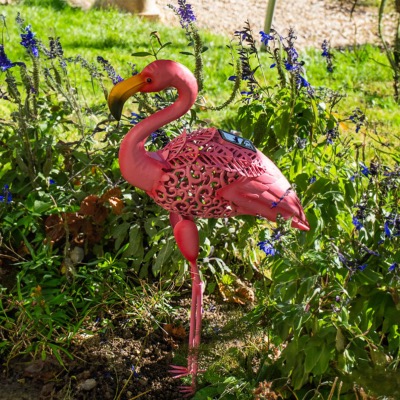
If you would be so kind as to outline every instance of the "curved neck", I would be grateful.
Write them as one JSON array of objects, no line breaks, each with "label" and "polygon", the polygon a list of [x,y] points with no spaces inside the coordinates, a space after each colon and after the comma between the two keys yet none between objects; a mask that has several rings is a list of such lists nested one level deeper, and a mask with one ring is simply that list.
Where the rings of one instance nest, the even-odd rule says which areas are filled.
[{"label": "curved neck", "polygon": [[194,88],[192,82],[183,80],[173,85],[178,91],[178,98],[173,104],[153,114],[133,127],[127,134],[121,143],[119,155],[119,162],[122,175],[129,183],[146,191],[151,192],[154,186],[157,185],[163,173],[165,166],[161,160],[151,156],[145,149],[145,143],[149,135],[170,122],[177,119],[187,112],[194,103],[197,96],[197,83]]}]

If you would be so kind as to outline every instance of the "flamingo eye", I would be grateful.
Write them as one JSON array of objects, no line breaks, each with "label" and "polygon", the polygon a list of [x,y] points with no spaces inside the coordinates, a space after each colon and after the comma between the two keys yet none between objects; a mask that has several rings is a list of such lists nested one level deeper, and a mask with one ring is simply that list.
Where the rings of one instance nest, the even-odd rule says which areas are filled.
[{"label": "flamingo eye", "polygon": [[151,84],[152,80],[151,78],[147,78],[146,80],[149,84],[150,82]]}]

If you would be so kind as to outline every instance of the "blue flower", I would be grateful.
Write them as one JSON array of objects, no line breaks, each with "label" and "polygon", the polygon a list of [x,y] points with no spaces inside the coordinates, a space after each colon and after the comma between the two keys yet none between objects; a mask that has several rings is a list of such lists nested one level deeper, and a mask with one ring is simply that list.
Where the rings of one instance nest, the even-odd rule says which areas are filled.
[{"label": "blue flower", "polygon": [[366,269],[367,265],[368,264],[363,264],[361,265],[360,265],[356,268],[360,271],[364,271]]},{"label": "blue flower", "polygon": [[4,203],[8,204],[12,202],[12,194],[9,189],[9,185],[5,184],[3,188],[2,195],[0,195],[0,203]]},{"label": "blue flower", "polygon": [[360,162],[361,169],[361,173],[365,176],[368,177],[370,173],[370,172],[367,166],[366,166],[362,163]]},{"label": "blue flower", "polygon": [[10,68],[14,66],[15,64],[10,61],[5,53],[3,45],[0,45],[0,67],[2,71],[5,71]]},{"label": "blue flower", "polygon": [[49,179],[48,181],[49,185],[52,185],[56,183],[54,179],[50,178]]},{"label": "blue flower", "polygon": [[196,21],[196,18],[193,12],[192,7],[191,5],[186,3],[186,0],[178,0],[178,5],[179,5],[178,9],[175,9],[180,18],[180,21],[182,28],[186,29],[191,23]]},{"label": "blue flower", "polygon": [[4,48],[4,47],[1,43],[0,45],[0,69],[3,71],[5,71],[15,66],[16,65],[24,65],[23,63],[19,62],[11,62],[5,53]]},{"label": "blue flower", "polygon": [[258,243],[260,250],[264,251],[266,255],[274,256],[277,252],[277,251],[273,246],[272,244],[267,241],[262,241]]},{"label": "blue flower", "polygon": [[316,182],[316,177],[314,176],[309,179],[309,184],[312,184]]},{"label": "blue flower", "polygon": [[292,63],[296,62],[298,58],[298,53],[294,47],[289,47],[286,51]]},{"label": "blue flower", "polygon": [[227,79],[231,81],[236,81],[237,77],[238,76],[231,76]]},{"label": "blue flower", "polygon": [[265,33],[264,31],[261,31],[259,32],[261,36],[261,42],[266,46],[268,46],[268,43],[269,41],[274,39],[274,37],[270,35]]},{"label": "blue flower", "polygon": [[358,173],[357,173],[353,175],[348,179],[352,182],[354,182],[356,177],[358,176]]},{"label": "blue flower", "polygon": [[140,120],[144,119],[144,117],[134,112],[131,112],[131,114],[133,118],[130,122],[130,123],[135,125],[140,122]]},{"label": "blue flower", "polygon": [[356,230],[361,230],[359,229],[363,228],[363,224],[358,220],[358,218],[354,216],[352,219],[352,222],[355,227]]},{"label": "blue flower", "polygon": [[397,262],[393,262],[395,263],[391,264],[388,270],[390,272],[396,271],[394,270],[398,267],[398,263]]},{"label": "blue flower", "polygon": [[138,377],[140,376],[136,371],[136,369],[134,365],[132,364],[130,369],[133,374],[134,377]]},{"label": "blue flower", "polygon": [[384,225],[384,229],[385,235],[386,236],[390,238],[391,236],[391,231],[389,225],[389,221],[385,221]]},{"label": "blue flower", "polygon": [[334,141],[339,135],[338,128],[336,127],[333,128],[326,131],[326,140],[327,144],[332,145],[333,145]]},{"label": "blue flower", "polygon": [[19,43],[23,46],[29,51],[31,51],[34,57],[38,57],[39,53],[36,39],[34,38],[35,34],[33,33],[31,29],[31,25],[29,25],[25,27],[26,34],[21,34],[22,41]]},{"label": "blue flower", "polygon": [[303,77],[300,74],[298,77],[297,83],[298,83],[300,87],[310,87],[310,83]]},{"label": "blue flower", "polygon": [[363,125],[365,124],[366,118],[365,114],[358,108],[357,107],[354,111],[353,109],[353,113],[349,118],[349,120],[356,124],[356,133],[358,133]]},{"label": "blue flower", "polygon": [[276,65],[276,63],[274,63],[270,65],[270,68],[274,68]]},{"label": "blue flower", "polygon": [[284,63],[285,65],[285,69],[289,71],[293,71],[299,68],[298,67],[298,66],[294,64],[293,64],[286,60]]},{"label": "blue flower", "polygon": [[98,62],[103,65],[103,68],[105,72],[106,72],[108,76],[112,81],[114,85],[122,81],[123,81],[123,79],[119,74],[118,76],[115,70],[109,62],[109,61],[100,56],[98,56],[97,59]]},{"label": "blue flower", "polygon": [[330,53],[329,48],[330,47],[327,41],[328,40],[324,40],[321,46],[322,50],[321,56],[326,58],[327,66],[327,71],[329,72],[333,72],[333,65],[332,61],[333,55]]}]

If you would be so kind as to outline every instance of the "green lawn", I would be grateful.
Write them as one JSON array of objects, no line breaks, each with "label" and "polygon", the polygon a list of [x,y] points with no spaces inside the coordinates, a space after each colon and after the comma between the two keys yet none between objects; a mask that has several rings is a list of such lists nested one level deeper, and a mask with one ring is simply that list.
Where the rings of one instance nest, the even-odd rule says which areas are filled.
[{"label": "green lawn", "polygon": [[[96,57],[101,56],[110,61],[120,75],[125,77],[131,74],[132,64],[136,64],[139,70],[153,59],[149,57],[133,57],[131,53],[150,50],[152,45],[158,47],[157,41],[150,36],[152,32],[157,31],[162,43],[172,42],[159,53],[159,58],[170,58],[183,63],[190,68],[194,69],[194,58],[180,53],[188,50],[188,42],[184,31],[113,10],[102,10],[94,9],[89,12],[67,7],[61,10],[31,6],[1,6],[0,11],[6,18],[7,27],[3,29],[3,40],[7,54],[12,61],[23,61],[27,59],[25,49],[19,45],[19,32],[14,20],[19,11],[26,24],[31,24],[36,35],[46,46],[48,36],[59,36],[67,58],[80,54],[90,62],[96,63]],[[392,96],[392,74],[384,53],[378,48],[371,45],[353,49],[334,50],[334,73],[327,73],[320,49],[309,49],[300,55],[304,61],[308,79],[314,87],[324,86],[345,94],[345,98],[339,103],[338,111],[345,119],[353,109],[358,107],[366,114],[372,130],[379,129],[376,133],[384,135],[391,134],[398,136],[400,131],[400,115],[397,111],[398,107]],[[202,104],[212,106],[221,104],[228,98],[233,84],[228,77],[234,74],[230,51],[227,47],[232,37],[215,35],[201,30],[201,36],[208,49],[204,54],[205,82]],[[230,108],[217,112],[201,111],[199,115],[204,119],[209,119],[225,128],[233,128],[233,122],[238,104],[233,104]],[[81,77],[81,70],[77,69],[74,75],[71,67],[72,78],[80,82],[87,97],[98,97],[100,92],[93,92],[89,75]],[[267,85],[273,85],[276,80],[276,72],[268,68],[272,62],[268,54],[261,52],[260,56],[265,72]],[[0,104],[0,110],[4,111],[5,104]],[[0,82],[4,82],[4,78],[0,77]],[[259,29],[254,27],[255,33]]]}]

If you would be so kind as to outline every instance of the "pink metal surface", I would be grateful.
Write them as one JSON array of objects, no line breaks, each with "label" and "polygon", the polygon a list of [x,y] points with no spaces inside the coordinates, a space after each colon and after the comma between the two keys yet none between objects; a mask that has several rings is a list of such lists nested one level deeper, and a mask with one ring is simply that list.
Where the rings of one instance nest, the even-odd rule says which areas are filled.
[{"label": "pink metal surface", "polygon": [[157,92],[169,87],[175,87],[178,91],[178,98],[175,103],[143,120],[129,131],[121,144],[119,159],[122,174],[128,182],[144,190],[162,207],[170,212],[170,219],[178,247],[190,264],[192,284],[192,299],[189,344],[188,367],[173,366],[171,371],[178,377],[192,375],[192,386],[183,390],[189,395],[195,392],[198,369],[198,351],[200,340],[203,287],[197,264],[199,249],[199,240],[197,228],[194,222],[194,217],[211,218],[228,217],[240,215],[262,216],[274,222],[279,214],[286,219],[292,219],[292,226],[302,230],[309,230],[309,226],[299,199],[284,176],[271,160],[258,150],[248,141],[233,134],[221,132],[215,128],[200,129],[190,133],[184,132],[161,150],[151,153],[145,150],[145,142],[150,134],[166,124],[178,118],[188,111],[197,97],[197,83],[192,73],[181,64],[167,60],[157,60],[147,66],[141,73],[114,86],[108,99],[110,110],[116,119],[120,118],[123,105],[127,98],[137,92]]}]

